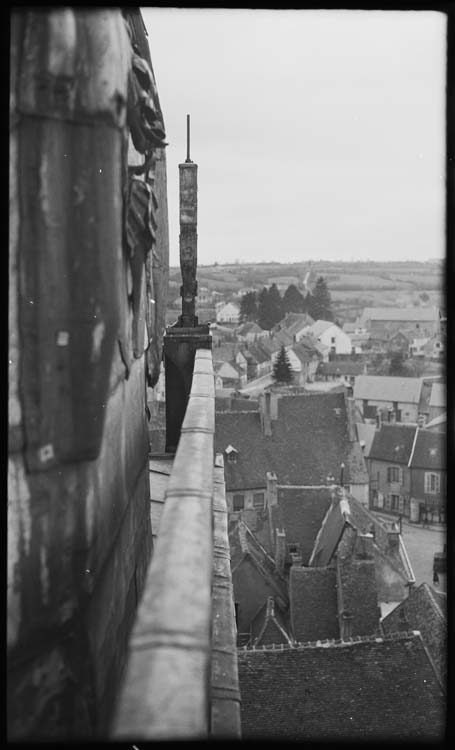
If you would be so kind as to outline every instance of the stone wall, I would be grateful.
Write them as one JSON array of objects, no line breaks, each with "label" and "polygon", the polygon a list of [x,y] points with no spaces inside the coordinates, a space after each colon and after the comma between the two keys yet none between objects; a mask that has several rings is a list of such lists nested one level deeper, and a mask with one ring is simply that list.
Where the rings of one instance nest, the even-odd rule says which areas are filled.
[{"label": "stone wall", "polygon": [[[146,379],[151,380],[149,359],[160,362],[159,340],[149,326],[151,274],[157,265],[167,274],[167,206],[162,204],[161,227],[153,242],[136,227],[145,244],[126,242],[124,229],[128,197],[129,127],[126,113],[132,74],[132,48],[121,10],[58,9],[18,12],[13,13],[11,30],[10,165],[9,406],[8,511],[8,731],[10,739],[70,739],[106,737],[117,686],[125,664],[127,642],[151,554]],[[158,194],[165,192],[165,170],[161,167],[154,176]],[[155,320],[163,320],[166,294],[160,298]],[[142,195],[151,195],[145,171]],[[155,264],[145,262],[153,247]],[[141,205],[145,218],[150,206]],[[136,164],[145,164],[141,152]]]}]

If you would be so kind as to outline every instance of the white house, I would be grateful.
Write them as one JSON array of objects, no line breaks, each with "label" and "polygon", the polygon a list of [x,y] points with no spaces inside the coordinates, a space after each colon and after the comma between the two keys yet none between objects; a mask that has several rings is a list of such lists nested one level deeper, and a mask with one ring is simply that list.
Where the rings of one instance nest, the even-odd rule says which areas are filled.
[{"label": "white house", "polygon": [[310,326],[306,331],[316,340],[326,346],[331,354],[350,354],[352,351],[352,345],[350,337],[338,326],[334,323],[329,321],[318,320]]},{"label": "white house", "polygon": [[231,302],[229,302],[217,308],[216,317],[217,323],[239,323],[240,313],[240,309],[238,305]]}]

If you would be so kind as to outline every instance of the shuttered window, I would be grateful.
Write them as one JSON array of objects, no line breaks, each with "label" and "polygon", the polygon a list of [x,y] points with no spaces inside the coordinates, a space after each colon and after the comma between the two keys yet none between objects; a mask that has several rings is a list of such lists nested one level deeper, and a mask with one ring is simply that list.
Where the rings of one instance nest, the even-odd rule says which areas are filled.
[{"label": "shuttered window", "polygon": [[394,482],[395,483],[401,483],[401,471],[400,467],[393,466],[389,466],[387,470],[387,481],[390,483]]},{"label": "shuttered window", "polygon": [[440,492],[440,478],[439,474],[429,472],[425,472],[425,494],[435,494]]}]

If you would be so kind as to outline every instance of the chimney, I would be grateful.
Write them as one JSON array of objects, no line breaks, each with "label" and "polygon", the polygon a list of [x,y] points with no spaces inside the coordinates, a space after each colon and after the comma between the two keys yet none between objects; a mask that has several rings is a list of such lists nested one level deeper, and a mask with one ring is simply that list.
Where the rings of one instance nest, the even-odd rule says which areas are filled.
[{"label": "chimney", "polygon": [[286,533],[276,528],[275,539],[275,564],[277,569],[279,573],[284,573],[286,558]]},{"label": "chimney", "polygon": [[269,508],[278,505],[277,494],[277,475],[273,472],[267,472],[266,477],[267,481],[266,498],[266,503]]},{"label": "chimney", "polygon": [[274,599],[271,595],[267,598],[266,617],[267,619],[271,617],[274,617]]},{"label": "chimney", "polygon": [[262,422],[262,425],[264,436],[272,437],[271,420],[271,393],[267,390],[261,397],[260,402]]},{"label": "chimney", "polygon": [[382,424],[381,420],[381,416],[379,410],[378,410],[376,414],[376,421],[375,428],[378,432],[381,428],[381,424]]},{"label": "chimney", "polygon": [[357,439],[356,435],[355,420],[355,403],[354,398],[350,395],[346,395],[345,400],[347,416],[348,436],[350,442],[355,442]]}]

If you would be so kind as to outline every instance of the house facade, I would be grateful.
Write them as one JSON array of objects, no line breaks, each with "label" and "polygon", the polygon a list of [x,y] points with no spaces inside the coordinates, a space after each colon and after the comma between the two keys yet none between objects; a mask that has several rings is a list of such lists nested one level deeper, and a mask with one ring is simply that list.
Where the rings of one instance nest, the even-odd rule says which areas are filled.
[{"label": "house facade", "polygon": [[429,522],[445,522],[446,514],[447,481],[446,470],[446,444],[445,433],[438,433],[423,429],[417,429],[412,452],[409,460],[410,482],[410,492],[415,508],[415,512],[419,511],[419,519],[424,518]]},{"label": "house facade", "polygon": [[369,452],[367,463],[370,479],[370,507],[374,510],[384,510],[410,517],[411,475],[408,465],[414,442],[416,429],[415,425],[393,424],[381,424],[375,433]]},{"label": "house facade", "polygon": [[356,379],[353,394],[357,406],[365,419],[375,419],[378,411],[393,412],[395,421],[402,422],[417,423],[418,419],[422,387],[422,379],[416,378],[381,376],[359,375]]},{"label": "house facade", "polygon": [[240,309],[238,305],[234,303],[230,302],[228,303],[217,303],[216,308],[216,321],[219,323],[231,323],[238,324],[240,317]]},{"label": "house facade", "polygon": [[329,354],[352,354],[352,344],[349,335],[333,322],[318,320],[306,329],[306,333],[311,335],[315,339],[328,348]]}]

